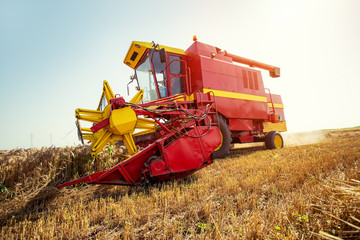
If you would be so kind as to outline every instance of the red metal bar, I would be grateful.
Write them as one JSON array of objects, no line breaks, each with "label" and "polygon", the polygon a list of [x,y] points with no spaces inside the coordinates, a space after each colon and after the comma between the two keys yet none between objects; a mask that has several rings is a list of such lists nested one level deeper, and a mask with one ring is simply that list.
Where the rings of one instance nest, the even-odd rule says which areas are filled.
[{"label": "red metal bar", "polygon": [[178,94],[180,95],[171,96],[163,98],[146,103],[142,104],[138,104],[141,106],[146,106],[159,105],[170,104],[174,104],[174,102],[175,100],[186,99],[186,96],[183,94]]},{"label": "red metal bar", "polygon": [[[147,115],[151,116],[156,115],[161,115],[165,116],[170,115],[174,116],[175,115],[184,115],[185,113],[181,111],[176,110],[167,112],[157,113],[153,113],[146,110],[140,110],[136,109],[134,110],[137,116],[138,115]],[[187,109],[187,111],[193,114],[196,114],[200,111],[196,111]]]},{"label": "red metal bar", "polygon": [[103,173],[107,172],[106,170],[104,171],[96,172],[96,173],[80,178],[72,181],[66,182],[68,183],[61,184],[57,186],[58,189],[69,186],[79,183],[84,182],[90,183],[91,182],[95,179],[102,175]]},{"label": "red metal bar", "polygon": [[98,123],[90,128],[93,133],[95,133],[106,126],[109,125],[109,119],[110,118],[106,119]]},{"label": "red metal bar", "polygon": [[166,132],[171,133],[171,130],[170,130],[164,125],[159,121],[151,116],[150,116],[153,120],[163,128]]}]

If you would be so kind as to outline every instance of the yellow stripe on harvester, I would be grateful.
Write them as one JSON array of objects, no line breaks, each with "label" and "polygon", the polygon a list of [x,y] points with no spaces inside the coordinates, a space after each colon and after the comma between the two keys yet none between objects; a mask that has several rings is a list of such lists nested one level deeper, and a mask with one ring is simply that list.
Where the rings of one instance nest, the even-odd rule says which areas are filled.
[{"label": "yellow stripe on harvester", "polygon": [[219,90],[208,89],[204,88],[203,91],[205,93],[212,92],[216,95],[214,96],[221,97],[237,99],[248,100],[262,102],[267,102],[267,97],[260,96],[247,94],[231,92],[227,91],[223,91]]},{"label": "yellow stripe on harvester", "polygon": [[[285,105],[281,104],[274,103],[274,108],[284,108],[284,106]],[[271,109],[273,107],[272,104],[273,103],[268,103],[268,105]]]}]

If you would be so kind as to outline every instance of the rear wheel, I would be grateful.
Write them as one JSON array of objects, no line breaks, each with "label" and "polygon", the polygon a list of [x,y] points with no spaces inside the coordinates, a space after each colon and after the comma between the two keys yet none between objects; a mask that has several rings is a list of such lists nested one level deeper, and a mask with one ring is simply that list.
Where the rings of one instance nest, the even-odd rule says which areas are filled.
[{"label": "rear wheel", "polygon": [[219,115],[219,120],[218,120],[222,139],[220,147],[215,151],[213,153],[213,158],[223,158],[228,154],[231,147],[232,138],[231,137],[231,132],[229,129],[229,127],[226,121],[223,117]]},{"label": "rear wheel", "polygon": [[282,136],[278,132],[274,131],[270,131],[265,137],[265,145],[267,149],[276,149],[283,148],[284,144]]}]

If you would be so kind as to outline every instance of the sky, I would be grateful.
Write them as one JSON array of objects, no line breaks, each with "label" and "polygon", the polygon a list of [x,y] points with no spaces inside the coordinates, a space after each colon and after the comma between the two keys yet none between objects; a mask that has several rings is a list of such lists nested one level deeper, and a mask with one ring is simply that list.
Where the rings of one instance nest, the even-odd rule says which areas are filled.
[{"label": "sky", "polygon": [[197,1],[193,0],[171,1],[118,1],[72,0],[52,1],[42,0],[24,1],[0,0],[0,149],[78,145],[75,123],[75,108],[96,109],[102,90],[102,80],[107,80],[114,91],[128,100],[132,97],[127,95],[126,86],[133,71],[122,62],[132,41],[153,42],[186,50],[192,43],[192,37],[196,34],[199,41],[216,46],[231,53],[280,67],[282,77],[274,79],[269,77],[267,72],[263,71],[264,86],[270,88],[272,93],[280,94],[283,100],[288,131],[293,132],[360,126],[360,79],[358,71],[360,67],[360,0],[304,0],[300,1],[284,0],[214,0]]}]

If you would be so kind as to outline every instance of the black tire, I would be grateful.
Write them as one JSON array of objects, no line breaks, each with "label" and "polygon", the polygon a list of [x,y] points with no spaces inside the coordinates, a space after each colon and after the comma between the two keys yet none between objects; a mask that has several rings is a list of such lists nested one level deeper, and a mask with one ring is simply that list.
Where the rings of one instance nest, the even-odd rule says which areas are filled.
[{"label": "black tire", "polygon": [[283,148],[284,144],[283,138],[282,137],[279,132],[274,131],[270,131],[265,137],[265,145],[267,149],[276,149]]},{"label": "black tire", "polygon": [[222,143],[219,149],[213,152],[213,158],[223,158],[228,154],[231,147],[232,138],[231,137],[231,132],[229,129],[229,127],[226,121],[223,117],[219,115],[219,120],[218,120],[220,128],[220,131],[222,135]]}]

